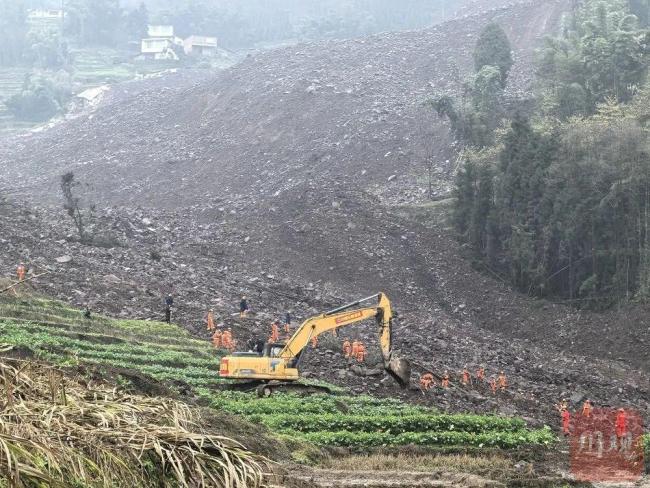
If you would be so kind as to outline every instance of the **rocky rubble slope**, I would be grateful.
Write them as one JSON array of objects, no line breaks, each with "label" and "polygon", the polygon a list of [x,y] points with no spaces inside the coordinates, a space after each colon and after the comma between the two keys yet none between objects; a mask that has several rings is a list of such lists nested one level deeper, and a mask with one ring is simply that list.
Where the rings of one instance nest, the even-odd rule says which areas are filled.
[{"label": "rocky rubble slope", "polygon": [[[417,391],[401,391],[375,367],[350,369],[340,353],[340,343],[328,336],[304,361],[307,374],[383,395],[403,395],[450,409],[517,412],[542,420],[555,420],[552,405],[561,396],[571,396],[576,405],[587,395],[598,404],[628,404],[647,411],[650,388],[647,378],[648,359],[646,314],[641,310],[596,315],[522,297],[497,280],[471,268],[443,222],[422,222],[412,218],[413,204],[423,200],[423,157],[428,151],[435,156],[436,193],[446,195],[454,168],[453,144],[446,126],[422,107],[422,100],[435,91],[457,91],[471,64],[471,50],[480,28],[493,19],[505,26],[517,51],[508,93],[526,97],[531,77],[530,60],[538,36],[554,31],[565,2],[548,0],[482,7],[464,17],[421,32],[385,34],[366,39],[301,45],[257,55],[210,80],[189,80],[181,75],[122,87],[97,111],[45,132],[8,140],[0,157],[2,187],[15,187],[12,199],[53,206],[30,211],[14,203],[0,206],[0,257],[4,274],[22,259],[53,272],[35,285],[41,291],[115,315],[142,318],[161,317],[163,294],[172,291],[176,298],[175,320],[204,335],[201,318],[212,305],[243,344],[249,337],[267,335],[269,320],[291,308],[299,319],[383,289],[401,313],[395,337],[402,354],[439,373],[485,364],[491,374],[503,368],[511,379],[511,392],[495,398],[482,388],[433,393],[426,397]],[[60,207],[57,177],[67,170],[75,171],[85,201],[97,204],[101,232],[107,236],[103,246],[79,245]],[[253,319],[241,322],[232,316],[242,293],[248,294],[257,313]],[[374,331],[366,323],[343,333],[375,343]]]}]

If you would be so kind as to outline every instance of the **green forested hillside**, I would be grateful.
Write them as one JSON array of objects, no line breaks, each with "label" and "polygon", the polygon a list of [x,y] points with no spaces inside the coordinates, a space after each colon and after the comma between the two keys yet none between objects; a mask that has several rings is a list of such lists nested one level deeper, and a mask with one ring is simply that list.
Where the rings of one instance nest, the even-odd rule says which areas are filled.
[{"label": "green forested hillside", "polygon": [[[505,277],[519,289],[532,294],[561,297],[581,305],[602,308],[624,300],[645,299],[650,293],[650,165],[648,141],[650,90],[646,82],[648,59],[648,31],[642,27],[646,20],[631,13],[643,11],[638,2],[586,0],[565,22],[561,36],[547,40],[538,53],[536,108],[532,116],[513,111],[506,120],[480,125],[480,138],[472,128],[458,135],[466,141],[465,164],[457,176],[454,221],[461,240],[469,245],[474,258]],[[485,116],[476,108],[469,114],[478,119]]]}]

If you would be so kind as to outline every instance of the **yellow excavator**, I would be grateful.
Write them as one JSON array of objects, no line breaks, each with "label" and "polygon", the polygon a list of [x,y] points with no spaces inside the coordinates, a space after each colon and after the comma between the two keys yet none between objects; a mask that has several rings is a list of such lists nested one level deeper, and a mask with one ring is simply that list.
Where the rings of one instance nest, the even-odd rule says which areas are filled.
[{"label": "yellow excavator", "polygon": [[[245,381],[249,384],[257,384],[257,391],[259,396],[270,396],[276,389],[289,389],[293,386],[298,387],[296,381],[300,379],[299,366],[305,350],[313,338],[325,332],[341,328],[374,317],[378,328],[379,339],[385,370],[403,387],[408,386],[412,367],[407,360],[393,357],[391,333],[393,313],[388,299],[384,293],[379,293],[334,309],[304,321],[286,343],[267,343],[262,353],[248,352],[236,352],[221,359],[220,368],[220,377],[229,379]],[[376,301],[374,306],[361,307],[361,304]]]}]

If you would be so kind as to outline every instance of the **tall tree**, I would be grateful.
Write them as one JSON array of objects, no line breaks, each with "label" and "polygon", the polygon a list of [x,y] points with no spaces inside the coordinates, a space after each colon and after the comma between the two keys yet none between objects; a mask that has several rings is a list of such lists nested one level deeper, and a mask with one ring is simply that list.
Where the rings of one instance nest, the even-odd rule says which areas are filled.
[{"label": "tall tree", "polygon": [[497,23],[489,23],[482,31],[479,36],[473,55],[474,59],[475,71],[478,72],[485,66],[493,66],[499,69],[501,76],[501,85],[505,86],[509,72],[514,62],[512,56],[512,49],[506,33]]}]

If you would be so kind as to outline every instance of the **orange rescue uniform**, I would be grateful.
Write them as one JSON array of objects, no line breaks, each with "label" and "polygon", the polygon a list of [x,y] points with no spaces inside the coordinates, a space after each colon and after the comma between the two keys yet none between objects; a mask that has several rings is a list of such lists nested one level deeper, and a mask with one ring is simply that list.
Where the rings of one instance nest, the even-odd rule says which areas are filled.
[{"label": "orange rescue uniform", "polygon": [[582,410],[582,414],[583,416],[588,418],[591,416],[592,406],[590,401],[588,400],[586,400],[583,405]]},{"label": "orange rescue uniform", "polygon": [[495,394],[497,390],[497,382],[494,377],[491,377],[489,381],[489,383],[492,393]]},{"label": "orange rescue uniform", "polygon": [[446,372],[443,376],[441,383],[442,388],[449,388],[449,376]]},{"label": "orange rescue uniform", "polygon": [[277,323],[274,322],[271,327],[271,331],[270,342],[274,342],[272,343],[278,342],[279,338],[279,329]]},{"label": "orange rescue uniform", "polygon": [[506,389],[508,385],[506,376],[504,372],[501,372],[498,377],[498,385],[499,387],[502,391]]},{"label": "orange rescue uniform", "polygon": [[214,319],[214,313],[211,311],[209,311],[206,318],[207,330],[212,332],[215,328]]},{"label": "orange rescue uniform", "polygon": [[463,385],[467,385],[470,384],[471,380],[469,371],[466,369],[464,369],[462,373],[462,383]]},{"label": "orange rescue uniform", "polygon": [[212,343],[215,348],[220,348],[222,345],[222,335],[221,331],[217,330],[216,330],[212,336]]},{"label": "orange rescue uniform", "polygon": [[566,409],[561,412],[562,422],[562,429],[564,434],[567,435],[569,434],[570,420],[570,414],[568,409]]},{"label": "orange rescue uniform", "polygon": [[485,376],[485,369],[482,367],[481,367],[477,369],[476,373],[476,377],[478,381],[483,381]]},{"label": "orange rescue uniform", "polygon": [[22,281],[25,279],[26,273],[26,267],[22,264],[20,264],[17,268],[16,272],[17,274],[18,281]]},{"label": "orange rescue uniform", "polygon": [[360,343],[358,347],[357,355],[356,356],[357,362],[362,363],[365,359],[366,354],[366,350],[364,344]]},{"label": "orange rescue uniform", "polygon": [[424,391],[429,390],[433,385],[434,387],[434,382],[433,375],[430,373],[426,373],[421,376],[420,381],[420,388]]},{"label": "orange rescue uniform", "polygon": [[346,340],[343,344],[343,352],[346,358],[349,358],[351,354],[352,350],[352,346],[350,342],[351,341]]}]

